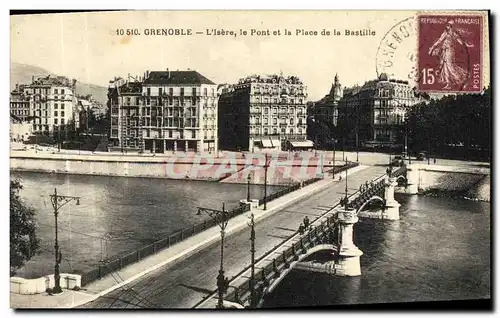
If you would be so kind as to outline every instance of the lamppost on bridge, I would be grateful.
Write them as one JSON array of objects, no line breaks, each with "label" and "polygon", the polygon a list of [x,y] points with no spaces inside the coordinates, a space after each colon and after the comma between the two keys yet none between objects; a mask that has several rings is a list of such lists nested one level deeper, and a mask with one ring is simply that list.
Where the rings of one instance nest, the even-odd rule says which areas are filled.
[{"label": "lamppost on bridge", "polygon": [[224,248],[224,244],[225,230],[228,223],[227,212],[225,209],[225,205],[223,202],[222,211],[208,208],[198,207],[197,215],[199,215],[203,212],[210,216],[214,220],[217,222],[220,229],[221,240],[220,259],[220,269],[217,278],[218,295],[218,299],[217,308],[224,308],[223,304],[223,300],[224,294],[229,284],[228,279],[224,275],[223,262]]},{"label": "lamppost on bridge", "polygon": [[250,218],[250,223],[249,221],[248,226],[250,226],[251,230],[250,240],[251,242],[251,247],[250,251],[251,253],[251,267],[250,288],[251,295],[250,302],[250,308],[256,308],[257,306],[257,299],[255,289],[255,229],[254,214],[252,213],[249,218]]},{"label": "lamppost on bridge", "polygon": [[60,251],[58,241],[58,219],[59,209],[71,201],[76,200],[76,205],[80,205],[80,197],[72,196],[65,196],[57,194],[57,188],[54,189],[54,194],[50,195],[52,205],[54,210],[55,224],[55,243],[54,247],[55,251],[55,256],[54,279],[54,287],[52,291],[53,294],[59,294],[63,292],[60,285],[60,275],[59,266],[62,259],[62,254]]}]

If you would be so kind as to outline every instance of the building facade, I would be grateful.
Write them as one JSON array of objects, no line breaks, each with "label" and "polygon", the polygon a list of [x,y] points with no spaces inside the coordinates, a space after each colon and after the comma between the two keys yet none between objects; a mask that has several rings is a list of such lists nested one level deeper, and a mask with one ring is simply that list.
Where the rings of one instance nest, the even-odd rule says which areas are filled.
[{"label": "building facade", "polygon": [[338,122],[339,134],[346,139],[348,143],[371,148],[382,147],[398,147],[402,146],[405,130],[406,113],[414,106],[423,100],[406,81],[389,79],[386,73],[382,73],[378,79],[366,82],[364,85],[352,87],[344,90],[342,99],[339,100],[339,117]]},{"label": "building facade", "polygon": [[233,85],[226,85],[219,87],[220,94],[219,103],[219,144],[221,149],[234,150],[260,151],[268,149],[281,150],[293,148],[312,147],[312,142],[307,140],[306,104],[307,88],[299,78],[294,76],[284,77],[280,75],[261,76],[255,75],[240,79],[238,83]]},{"label": "building facade", "polygon": [[168,151],[185,151],[208,152],[217,151],[217,85],[196,71],[146,71],[143,77],[113,80],[108,91],[108,105],[110,109],[111,122],[110,141],[114,150],[162,153]]},{"label": "building facade", "polygon": [[335,128],[338,124],[338,112],[339,102],[343,95],[343,90],[338,75],[336,74],[329,93],[319,100],[315,102],[310,102],[308,106],[308,137],[312,140],[321,148],[330,147],[336,136],[334,136]]},{"label": "building facade", "polygon": [[73,125],[76,100],[74,93],[75,91],[76,80],[71,80],[65,77],[59,76],[44,76],[42,77],[32,77],[32,84],[24,85],[18,85],[11,95],[10,105],[11,113],[25,121],[31,120],[32,126],[32,132],[35,134],[42,134],[50,136],[59,135],[64,132]]}]

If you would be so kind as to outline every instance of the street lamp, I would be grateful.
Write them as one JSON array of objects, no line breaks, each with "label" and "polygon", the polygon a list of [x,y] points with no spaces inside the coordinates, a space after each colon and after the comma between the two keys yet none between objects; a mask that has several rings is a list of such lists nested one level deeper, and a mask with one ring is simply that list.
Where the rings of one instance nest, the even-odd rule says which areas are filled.
[{"label": "street lamp", "polygon": [[264,167],[265,171],[264,188],[264,210],[267,210],[267,184],[268,166],[269,166],[268,161],[268,156],[266,152],[265,155],[265,163]]},{"label": "street lamp", "polygon": [[223,202],[222,211],[208,208],[198,207],[197,215],[199,215],[203,212],[210,216],[213,220],[217,222],[220,229],[221,238],[220,261],[220,269],[217,278],[218,295],[218,299],[217,308],[224,309],[223,302],[223,297],[226,290],[229,284],[228,279],[224,277],[223,261],[224,249],[224,244],[225,230],[228,224],[227,213],[225,209],[225,205]]},{"label": "street lamp", "polygon": [[247,177],[247,202],[250,202],[250,188],[251,178],[251,174],[249,173]]},{"label": "street lamp", "polygon": [[248,227],[249,225],[251,229],[250,242],[251,240],[251,250],[250,248],[251,256],[251,269],[250,288],[251,296],[250,303],[250,307],[252,308],[256,308],[257,304],[257,300],[255,290],[255,229],[254,214],[252,213],[249,218],[250,218],[250,223],[248,223]]},{"label": "street lamp", "polygon": [[333,142],[333,156],[332,163],[333,161],[332,172],[332,179],[335,179],[335,165],[336,149],[336,141],[338,141],[334,139]]},{"label": "street lamp", "polygon": [[57,188],[54,189],[54,194],[50,195],[52,205],[54,210],[55,222],[55,243],[54,247],[55,251],[55,257],[54,280],[55,283],[52,292],[55,294],[63,293],[60,284],[60,277],[59,266],[62,258],[62,254],[60,251],[58,241],[58,217],[59,209],[63,207],[63,206],[71,201],[76,200],[76,205],[80,205],[80,197],[57,195]]}]

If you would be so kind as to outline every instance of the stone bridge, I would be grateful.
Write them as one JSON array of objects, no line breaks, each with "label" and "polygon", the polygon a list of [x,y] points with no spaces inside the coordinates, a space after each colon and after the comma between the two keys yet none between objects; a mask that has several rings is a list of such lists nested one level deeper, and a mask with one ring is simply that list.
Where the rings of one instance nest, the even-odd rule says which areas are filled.
[{"label": "stone bridge", "polygon": [[[323,272],[333,275],[344,276],[361,276],[360,256],[364,253],[356,247],[353,241],[353,225],[358,221],[358,217],[366,217],[393,220],[399,219],[399,209],[400,205],[394,198],[394,191],[399,181],[403,181],[407,189],[410,182],[406,181],[407,167],[403,166],[393,171],[390,167],[386,174],[363,186],[344,200],[313,221],[302,233],[298,232],[282,243],[275,247],[255,262],[255,268],[254,282],[251,281],[251,267],[246,268],[232,278],[228,283],[224,299],[225,307],[231,308],[242,308],[249,307],[252,302],[257,308],[262,306],[267,295],[272,292],[285,276],[294,268]],[[194,307],[197,308],[214,308],[218,296],[216,291]],[[309,261],[319,252],[328,253],[328,260],[322,263]],[[375,202],[379,202],[379,209],[374,212],[363,211],[366,207]]]}]

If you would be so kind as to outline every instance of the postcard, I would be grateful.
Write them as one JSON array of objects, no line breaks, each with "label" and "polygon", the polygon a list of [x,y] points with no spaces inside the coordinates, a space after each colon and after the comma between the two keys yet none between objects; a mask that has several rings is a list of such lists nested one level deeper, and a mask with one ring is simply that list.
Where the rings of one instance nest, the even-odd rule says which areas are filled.
[{"label": "postcard", "polygon": [[438,304],[452,308],[491,308],[491,211],[490,198],[492,142],[490,11],[119,11],[10,14],[10,303],[12,308],[231,309],[308,308],[394,308],[394,302],[411,309],[429,309]]}]

